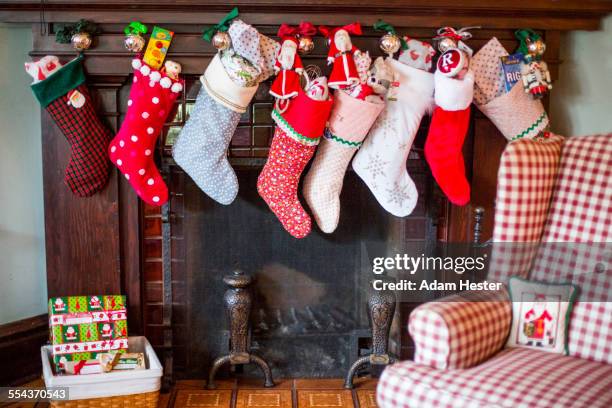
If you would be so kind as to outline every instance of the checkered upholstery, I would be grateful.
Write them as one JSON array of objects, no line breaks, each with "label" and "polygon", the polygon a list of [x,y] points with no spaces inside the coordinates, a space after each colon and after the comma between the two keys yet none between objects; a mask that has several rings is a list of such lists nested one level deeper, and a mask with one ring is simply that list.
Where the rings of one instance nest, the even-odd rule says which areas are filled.
[{"label": "checkered upholstery", "polygon": [[489,273],[489,279],[504,281],[511,275],[526,277],[537,250],[537,244],[541,238],[549,208],[558,167],[561,150],[564,138],[553,134],[549,139],[522,139],[507,145],[501,157],[498,175],[498,183],[496,199],[493,238],[494,245]]},{"label": "checkered upholstery", "polygon": [[571,280],[580,287],[580,293],[570,318],[569,347],[570,355],[612,364],[612,261],[610,251],[612,247],[612,134],[569,138],[563,146],[557,181],[549,214],[542,239],[543,244],[540,248],[531,275],[531,279],[557,282]]},{"label": "checkered upholstery", "polygon": [[438,369],[454,369],[471,367],[487,359],[500,350],[504,344],[509,332],[512,313],[508,295],[505,290],[499,293],[489,292],[468,292],[447,297],[440,301],[425,303],[416,308],[410,316],[409,330],[416,346],[414,362]]},{"label": "checkered upholstery", "polygon": [[465,370],[438,370],[410,361],[402,362],[388,367],[381,376],[377,390],[377,400],[379,408],[465,408],[498,407],[519,408],[612,407],[612,365],[593,362],[587,360],[524,348],[515,348],[505,350],[480,365]]}]

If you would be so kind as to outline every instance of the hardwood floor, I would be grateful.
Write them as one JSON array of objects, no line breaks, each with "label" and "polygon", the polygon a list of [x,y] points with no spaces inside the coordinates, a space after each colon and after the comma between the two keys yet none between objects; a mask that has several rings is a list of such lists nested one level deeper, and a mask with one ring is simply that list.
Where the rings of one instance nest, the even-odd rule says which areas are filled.
[{"label": "hardwood floor", "polygon": [[[221,380],[217,382],[218,388],[214,390],[205,390],[205,382],[201,380],[185,380],[177,382],[168,393],[160,394],[159,408],[193,408],[197,407],[218,408],[376,408],[375,391],[377,380],[373,379],[355,379],[355,390],[344,390],[342,379],[310,379],[278,380],[275,388],[264,388],[260,379]],[[16,403],[12,404],[0,404],[0,407],[15,408],[48,408],[48,403]],[[37,380],[24,386],[39,387],[43,385],[42,380]]]}]

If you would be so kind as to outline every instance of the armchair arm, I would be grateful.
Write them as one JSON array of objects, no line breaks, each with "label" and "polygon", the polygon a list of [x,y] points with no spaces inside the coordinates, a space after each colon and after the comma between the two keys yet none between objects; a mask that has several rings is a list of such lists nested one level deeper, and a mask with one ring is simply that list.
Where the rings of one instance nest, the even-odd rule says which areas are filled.
[{"label": "armchair arm", "polygon": [[412,312],[409,319],[409,331],[416,346],[414,362],[438,369],[455,369],[468,368],[486,360],[502,348],[509,333],[512,315],[512,307],[507,290],[496,292],[465,292],[421,305]]}]

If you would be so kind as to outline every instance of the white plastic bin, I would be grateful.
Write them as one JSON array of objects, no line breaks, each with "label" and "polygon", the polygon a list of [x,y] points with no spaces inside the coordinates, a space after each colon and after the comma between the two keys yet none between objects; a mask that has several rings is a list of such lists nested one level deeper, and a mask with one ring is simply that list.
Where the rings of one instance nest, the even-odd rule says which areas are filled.
[{"label": "white plastic bin", "polygon": [[100,398],[155,392],[160,390],[163,371],[161,364],[148,340],[143,335],[128,338],[128,352],[145,352],[146,370],[123,370],[106,373],[82,375],[53,375],[51,346],[42,346],[41,351],[44,379],[46,387],[69,387],[69,400],[76,400]]}]

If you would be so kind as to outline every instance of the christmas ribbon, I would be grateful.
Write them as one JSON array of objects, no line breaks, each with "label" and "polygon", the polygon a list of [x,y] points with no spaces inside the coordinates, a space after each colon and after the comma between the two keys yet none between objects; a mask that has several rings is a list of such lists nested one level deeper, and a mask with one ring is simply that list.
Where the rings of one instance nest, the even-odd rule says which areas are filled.
[{"label": "christmas ribbon", "polygon": [[374,31],[383,31],[396,36],[400,38],[401,48],[403,50],[409,49],[407,43],[405,39],[398,36],[396,31],[394,27],[390,24],[382,20],[378,20],[373,26]]},{"label": "christmas ribbon", "polygon": [[336,32],[342,29],[348,32],[349,34],[360,35],[362,34],[361,25],[357,22],[345,26],[337,27],[332,29],[326,26],[319,26],[318,30],[324,37],[329,38],[333,37]]},{"label": "christmas ribbon", "polygon": [[526,55],[529,53],[528,46],[528,41],[533,42],[541,39],[541,36],[534,31],[530,29],[520,29],[515,32],[515,36],[520,44],[518,50],[521,54]]},{"label": "christmas ribbon", "polygon": [[134,21],[129,24],[129,25],[125,27],[124,31],[125,35],[135,35],[146,34],[148,30],[146,25],[145,25],[138,21]]},{"label": "christmas ribbon", "polygon": [[438,29],[436,38],[435,36],[433,40],[439,40],[443,38],[451,38],[458,41],[461,40],[467,40],[471,38],[472,34],[468,30],[476,28],[481,28],[480,26],[476,26],[464,27],[457,30],[452,27],[442,27],[442,28]]},{"label": "christmas ribbon", "polygon": [[224,32],[228,31],[231,21],[237,17],[239,13],[238,8],[234,7],[218,24],[208,28],[203,33],[202,38],[206,41],[211,42],[212,38],[216,32]]},{"label": "christmas ribbon", "polygon": [[317,32],[317,30],[315,26],[310,22],[301,21],[298,27],[298,34],[303,37],[310,37],[314,36]]},{"label": "christmas ribbon", "polygon": [[60,26],[56,32],[56,42],[64,44],[70,43],[72,36],[78,33],[86,33],[92,36],[98,33],[98,28],[96,24],[88,20],[82,19],[76,23],[72,24],[67,24]]}]

